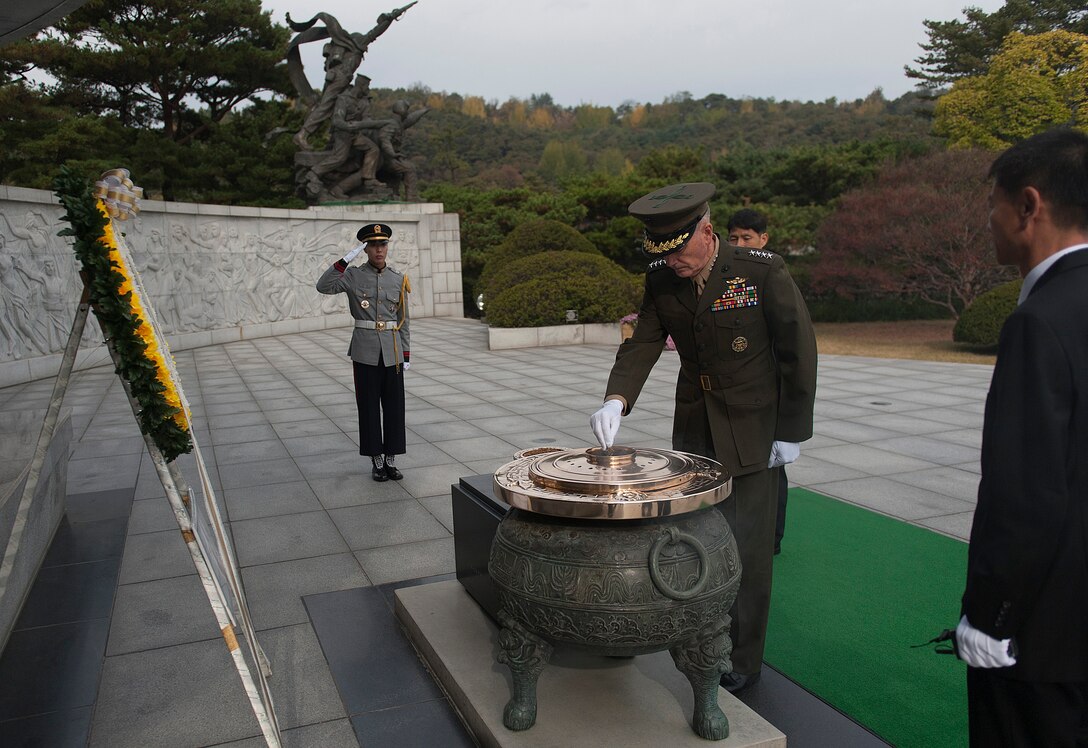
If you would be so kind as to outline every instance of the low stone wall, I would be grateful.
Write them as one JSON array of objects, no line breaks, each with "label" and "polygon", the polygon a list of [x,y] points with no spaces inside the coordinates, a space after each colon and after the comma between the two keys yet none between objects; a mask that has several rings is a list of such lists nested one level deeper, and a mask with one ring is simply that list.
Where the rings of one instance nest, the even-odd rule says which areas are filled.
[{"label": "low stone wall", "polygon": [[527,328],[506,328],[492,327],[488,328],[490,350],[497,350],[518,348],[586,344],[619,345],[622,341],[619,323],[591,323],[589,324],[573,324]]},{"label": "low stone wall", "polygon": [[[459,217],[435,203],[398,203],[289,210],[143,201],[140,216],[121,225],[160,323],[174,351],[250,338],[350,325],[344,297],[319,295],[313,286],[323,270],[357,244],[355,234],[363,223],[383,222],[394,228],[389,263],[411,279],[410,313],[414,317],[463,317]],[[56,374],[80,294],[78,264],[67,241],[56,234],[68,225],[62,220],[63,211],[52,192],[0,186],[0,387]],[[80,369],[109,362],[92,314],[76,365]]]}]

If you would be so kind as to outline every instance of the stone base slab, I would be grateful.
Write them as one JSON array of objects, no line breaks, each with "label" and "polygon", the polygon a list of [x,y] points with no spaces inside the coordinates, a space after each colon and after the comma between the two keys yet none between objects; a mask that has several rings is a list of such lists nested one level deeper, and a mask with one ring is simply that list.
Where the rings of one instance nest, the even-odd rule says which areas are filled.
[{"label": "stone base slab", "polygon": [[456,580],[396,590],[395,611],[413,643],[452,700],[481,746],[508,748],[552,746],[566,748],[622,745],[628,748],[669,746],[673,748],[718,746],[730,747],[786,748],[786,736],[724,690],[719,690],[719,703],[731,723],[730,737],[716,743],[699,738],[689,726],[694,702],[688,681],[675,667],[667,651],[633,658],[607,658],[559,647],[538,681],[538,715],[536,725],[523,733],[507,730],[502,723],[502,711],[510,695],[510,677],[506,666],[497,664],[497,628]]},{"label": "stone base slab", "polygon": [[588,344],[617,345],[622,341],[619,323],[589,323],[527,328],[510,328],[488,327],[489,350],[498,350],[518,348]]}]

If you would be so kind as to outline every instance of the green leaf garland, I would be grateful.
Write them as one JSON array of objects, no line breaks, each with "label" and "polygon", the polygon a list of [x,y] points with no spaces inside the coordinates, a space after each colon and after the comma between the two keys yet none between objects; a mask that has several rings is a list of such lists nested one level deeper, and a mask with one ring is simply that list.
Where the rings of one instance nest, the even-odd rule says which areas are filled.
[{"label": "green leaf garland", "polygon": [[108,341],[112,342],[118,358],[117,373],[128,383],[130,392],[140,407],[137,419],[142,432],[149,435],[168,462],[192,450],[192,441],[188,429],[180,427],[176,417],[183,411],[166,400],[167,389],[158,378],[159,366],[147,355],[148,345],[136,332],[144,322],[134,310],[131,292],[120,293],[120,288],[126,279],[109,256],[110,248],[105,234],[109,219],[101,211],[88,181],[75,175],[66,167],[62,167],[53,184],[54,191],[66,211],[64,218],[70,225],[57,235],[74,237],[73,251],[81,264],[92,308]]}]

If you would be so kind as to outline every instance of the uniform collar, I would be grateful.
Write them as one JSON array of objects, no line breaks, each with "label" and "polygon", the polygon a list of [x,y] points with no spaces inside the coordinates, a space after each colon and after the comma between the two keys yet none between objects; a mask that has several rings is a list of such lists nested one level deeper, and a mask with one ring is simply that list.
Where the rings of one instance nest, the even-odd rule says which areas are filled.
[{"label": "uniform collar", "polygon": [[701,292],[715,267],[720,249],[720,243],[718,235],[714,234],[715,244],[715,249],[707,264],[692,280],[697,290]]}]

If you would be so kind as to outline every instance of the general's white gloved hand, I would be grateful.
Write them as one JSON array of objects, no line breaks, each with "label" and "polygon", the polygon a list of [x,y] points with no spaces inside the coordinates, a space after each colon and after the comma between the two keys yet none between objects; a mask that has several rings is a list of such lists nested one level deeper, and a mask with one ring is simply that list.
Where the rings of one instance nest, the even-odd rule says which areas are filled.
[{"label": "general's white gloved hand", "polygon": [[768,463],[768,468],[773,468],[794,462],[799,457],[800,451],[800,445],[794,442],[774,441],[772,445]]},{"label": "general's white gloved hand", "polygon": [[620,400],[607,400],[602,407],[591,416],[590,421],[591,430],[603,448],[611,447],[618,432],[622,415],[623,406]]},{"label": "general's white gloved hand", "polygon": [[365,247],[365,243],[357,246],[346,254],[343,258],[344,264],[349,264],[361,253],[362,253]]},{"label": "general's white gloved hand", "polygon": [[410,362],[408,361],[404,361],[402,365],[404,371],[405,369],[405,371],[409,369],[410,369]]},{"label": "general's white gloved hand", "polygon": [[985,668],[993,668],[1006,667],[1016,664],[1016,658],[1009,653],[1010,639],[998,640],[973,627],[968,621],[966,615],[963,615],[956,629],[957,651],[960,659],[972,667]]}]

